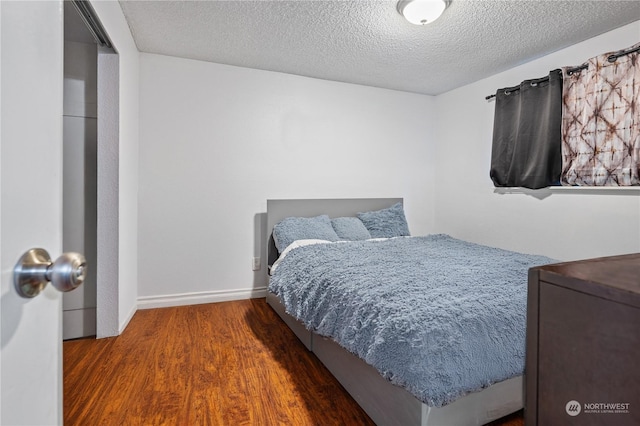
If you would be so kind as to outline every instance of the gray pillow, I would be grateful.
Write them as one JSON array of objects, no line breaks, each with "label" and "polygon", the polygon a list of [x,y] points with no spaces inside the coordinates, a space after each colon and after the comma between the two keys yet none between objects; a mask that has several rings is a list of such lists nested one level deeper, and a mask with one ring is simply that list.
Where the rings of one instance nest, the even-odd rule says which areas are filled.
[{"label": "gray pillow", "polygon": [[331,241],[337,241],[340,239],[332,227],[330,219],[328,215],[323,215],[311,218],[297,217],[289,217],[284,219],[274,226],[273,232],[273,236],[276,247],[280,253],[290,244],[294,241],[302,239],[319,239]]},{"label": "gray pillow", "polygon": [[399,236],[409,236],[410,234],[403,208],[402,203],[398,203],[388,208],[376,211],[358,213],[357,216],[363,223],[373,238],[387,238]]},{"label": "gray pillow", "polygon": [[339,238],[343,240],[354,241],[365,240],[371,238],[371,235],[361,220],[356,217],[339,217],[331,220],[332,226]]}]

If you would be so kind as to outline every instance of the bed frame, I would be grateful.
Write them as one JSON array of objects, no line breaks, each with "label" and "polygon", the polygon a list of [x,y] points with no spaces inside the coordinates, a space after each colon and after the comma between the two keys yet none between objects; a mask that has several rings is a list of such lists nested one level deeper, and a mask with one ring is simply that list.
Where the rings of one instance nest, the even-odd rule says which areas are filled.
[{"label": "bed frame", "polygon": [[[309,350],[313,352],[372,419],[378,425],[419,425],[423,426],[466,425],[482,425],[521,409],[523,405],[523,380],[521,376],[497,383],[479,392],[471,393],[443,407],[431,407],[421,402],[404,389],[392,384],[381,376],[377,370],[330,339],[318,335],[306,329],[300,321],[288,314],[277,296],[267,291],[267,302]],[[359,212],[377,210],[388,207],[403,200],[399,198],[375,198],[371,199],[329,199],[267,200],[267,252],[269,269],[278,255],[271,233],[274,225],[284,218],[292,216],[309,217],[326,214],[331,217],[354,216]]]}]

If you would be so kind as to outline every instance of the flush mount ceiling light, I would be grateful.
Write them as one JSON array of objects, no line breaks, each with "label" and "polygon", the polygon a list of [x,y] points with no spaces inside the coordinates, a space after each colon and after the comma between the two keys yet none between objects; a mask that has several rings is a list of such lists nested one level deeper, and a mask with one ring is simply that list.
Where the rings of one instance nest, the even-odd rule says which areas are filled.
[{"label": "flush mount ceiling light", "polygon": [[450,1],[442,0],[400,0],[397,5],[397,10],[411,23],[417,25],[425,25],[434,21],[441,15],[448,5]]}]

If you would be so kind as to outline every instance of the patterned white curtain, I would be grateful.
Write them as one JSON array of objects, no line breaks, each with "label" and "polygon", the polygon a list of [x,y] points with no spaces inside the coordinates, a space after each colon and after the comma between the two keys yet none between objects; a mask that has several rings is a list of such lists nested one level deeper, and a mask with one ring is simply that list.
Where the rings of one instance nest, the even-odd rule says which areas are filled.
[{"label": "patterned white curtain", "polygon": [[[576,67],[563,67],[562,144],[562,170],[561,181],[563,185],[608,186],[623,186],[640,185],[640,51],[618,57],[613,63],[607,59],[615,53],[602,54],[589,60],[587,68],[570,74],[569,70]],[[626,50],[632,50],[640,47],[639,43]]]}]

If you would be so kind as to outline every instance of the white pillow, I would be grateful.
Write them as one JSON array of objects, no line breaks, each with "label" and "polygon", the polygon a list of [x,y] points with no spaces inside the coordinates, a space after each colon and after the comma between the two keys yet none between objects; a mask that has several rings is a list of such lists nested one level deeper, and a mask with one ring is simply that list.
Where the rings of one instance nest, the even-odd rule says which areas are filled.
[{"label": "white pillow", "polygon": [[270,273],[273,274],[273,273],[277,267],[290,251],[300,247],[316,244],[325,244],[332,243],[332,241],[317,239],[302,239],[294,241],[285,248],[278,258],[273,264],[270,269]]}]

